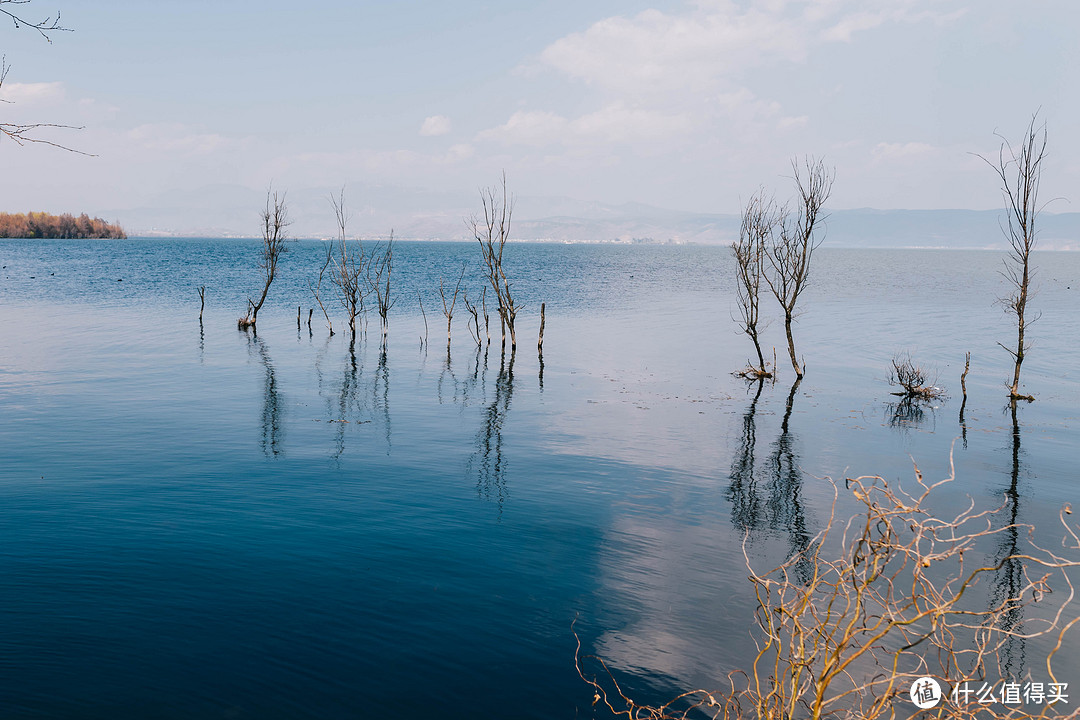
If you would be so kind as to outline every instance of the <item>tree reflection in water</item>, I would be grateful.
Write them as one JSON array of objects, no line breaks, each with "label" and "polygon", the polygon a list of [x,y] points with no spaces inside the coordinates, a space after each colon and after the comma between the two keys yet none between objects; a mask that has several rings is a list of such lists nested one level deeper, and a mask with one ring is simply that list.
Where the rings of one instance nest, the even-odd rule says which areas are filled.
[{"label": "tree reflection in water", "polygon": [[539,362],[538,377],[539,390],[542,395],[544,388],[544,364],[543,353],[541,349],[538,353],[538,364]]},{"label": "tree reflection in water", "polygon": [[477,477],[477,492],[480,497],[487,499],[495,499],[501,512],[503,503],[508,494],[506,483],[506,463],[503,452],[503,426],[510,407],[513,391],[515,354],[513,350],[507,363],[504,350],[500,357],[500,367],[495,381],[493,398],[483,411],[481,427],[476,437],[476,448],[468,463],[468,473]]},{"label": "tree reflection in water", "polygon": [[886,416],[890,427],[905,429],[913,429],[918,427],[928,419],[936,419],[933,406],[926,401],[915,397],[905,396],[898,401],[886,403]]},{"label": "tree reflection in water", "polygon": [[316,356],[315,369],[319,392],[326,402],[326,422],[334,427],[333,434],[331,458],[339,461],[346,449],[347,426],[369,423],[370,419],[365,418],[365,396],[360,393],[360,386],[363,375],[363,365],[362,356],[357,353],[356,338],[350,338],[340,374],[328,377],[323,367],[333,339],[329,336],[323,346]]},{"label": "tree reflection in water", "polygon": [[992,607],[1002,606],[1004,610],[996,626],[1009,635],[998,654],[1002,678],[1017,681],[1026,666],[1026,644],[1023,635],[1023,605],[1021,601],[1023,589],[1027,583],[1020,545],[1020,528],[1017,524],[1019,515],[1019,498],[1018,485],[1021,469],[1021,436],[1017,415],[1016,400],[1010,402],[1011,420],[1011,469],[1010,486],[1004,491],[1008,506],[1003,516],[1007,524],[1000,536],[999,545],[992,564],[999,566],[995,574],[995,581],[990,593],[990,603]]},{"label": "tree reflection in water", "polygon": [[[773,444],[773,451],[767,462],[770,474],[769,487],[768,516],[773,530],[786,529],[789,542],[789,556],[804,552],[810,541],[801,494],[802,486],[802,474],[800,468],[800,459],[796,451],[796,438],[790,431],[789,425],[795,397],[802,380],[801,376],[796,379],[789,392],[781,427],[781,434]],[[803,560],[795,567],[798,573],[807,573],[811,570],[807,554],[802,554]]]},{"label": "tree reflection in water", "polygon": [[261,448],[266,456],[277,456],[283,453],[283,425],[281,421],[282,406],[274,368],[265,343],[254,331],[247,335],[249,353],[254,352],[264,369],[263,404],[261,415]]},{"label": "tree reflection in water", "polygon": [[379,359],[374,383],[372,387],[373,401],[374,406],[382,411],[387,456],[391,453],[392,445],[392,436],[391,419],[389,407],[389,397],[390,375],[387,357],[387,346],[385,333],[381,342]]},{"label": "tree reflection in water", "polygon": [[801,494],[802,477],[797,449],[797,437],[791,432],[790,423],[794,402],[801,381],[798,377],[788,393],[779,437],[772,443],[770,453],[764,464],[767,481],[764,500],[757,481],[756,440],[756,409],[763,387],[763,380],[759,380],[757,390],[743,418],[742,434],[732,462],[727,496],[732,505],[732,521],[735,528],[747,535],[767,527],[774,531],[783,530],[788,535],[789,556],[803,551],[810,540]]},{"label": "tree reflection in water", "polygon": [[731,481],[727,491],[727,498],[731,502],[732,521],[735,528],[744,534],[759,527],[763,521],[763,510],[755,479],[756,413],[756,408],[764,387],[764,378],[759,378],[756,383],[757,388],[752,400],[743,417],[742,432],[733,460],[729,477]]},{"label": "tree reflection in water", "polygon": [[437,384],[437,394],[439,405],[449,402],[458,405],[463,409],[473,403],[477,386],[483,391],[485,377],[481,377],[481,354],[483,355],[483,372],[486,377],[488,353],[486,349],[481,353],[481,347],[476,344],[473,359],[472,370],[461,379],[454,372],[449,348],[441,369]]}]

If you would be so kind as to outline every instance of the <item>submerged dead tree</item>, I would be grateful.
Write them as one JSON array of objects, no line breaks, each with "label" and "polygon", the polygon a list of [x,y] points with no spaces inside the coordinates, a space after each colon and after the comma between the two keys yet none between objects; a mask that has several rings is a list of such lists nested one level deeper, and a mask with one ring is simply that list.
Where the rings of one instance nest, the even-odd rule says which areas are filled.
[{"label": "submerged dead tree", "polygon": [[822,209],[830,194],[835,174],[833,169],[827,168],[822,160],[807,156],[801,166],[797,160],[792,160],[793,178],[798,192],[796,217],[793,221],[785,214],[779,224],[779,232],[773,234],[771,243],[765,245],[765,256],[769,263],[763,276],[769,288],[783,309],[786,335],[791,364],[797,376],[802,378],[805,368],[798,362],[792,332],[792,326],[799,297],[808,284],[811,257],[821,241],[815,234],[818,222],[823,219]]},{"label": "submerged dead tree", "polygon": [[[322,312],[327,323],[330,337],[334,335],[333,325],[321,295],[322,286],[324,278],[334,259],[334,248],[333,243],[326,244],[326,256],[321,268],[316,282],[313,286],[308,280],[308,286]],[[309,313],[309,329],[310,327],[310,318],[312,313]]]},{"label": "submerged dead tree", "polygon": [[1022,143],[1017,148],[1003,138],[996,163],[983,158],[994,170],[1000,180],[1008,219],[1003,229],[1009,240],[1010,250],[1003,274],[1010,284],[1010,294],[999,299],[1008,314],[1015,316],[1017,324],[1016,350],[999,343],[1014,359],[1014,370],[1009,392],[1011,401],[1022,400],[1033,401],[1035,397],[1019,393],[1021,367],[1030,345],[1026,344],[1025,333],[1028,323],[1035,321],[1029,315],[1027,306],[1030,298],[1033,271],[1030,265],[1031,253],[1036,243],[1036,220],[1042,208],[1037,203],[1047,139],[1045,124],[1037,125],[1037,113],[1030,122]]},{"label": "submerged dead tree", "polygon": [[377,243],[370,253],[368,264],[369,283],[376,296],[376,300],[380,317],[382,335],[385,340],[388,333],[388,313],[397,300],[391,297],[391,278],[393,263],[393,255],[394,239],[392,229],[389,238],[386,244]]},{"label": "submerged dead tree", "polygon": [[[479,314],[477,306],[469,301],[467,287],[463,293],[463,300],[467,310],[470,314],[472,318],[471,324],[467,321],[467,327],[478,348],[482,346],[482,338],[479,325]],[[472,330],[475,326],[475,332]]]},{"label": "submerged dead tree", "polygon": [[263,270],[265,282],[262,292],[257,302],[248,298],[248,313],[237,321],[239,329],[245,329],[256,326],[257,316],[266,299],[270,287],[276,276],[278,262],[286,250],[286,231],[291,222],[288,218],[288,212],[284,192],[279,196],[278,191],[268,190],[265,209],[261,212],[263,242],[260,266]]},{"label": "submerged dead tree", "polygon": [[742,330],[753,342],[758,361],[756,366],[748,363],[748,367],[736,374],[751,380],[773,377],[773,372],[769,370],[760,345],[759,332],[760,305],[759,300],[765,260],[766,246],[772,243],[777,224],[783,220],[783,211],[777,208],[774,200],[767,197],[762,189],[750,199],[742,215],[739,239],[731,245],[736,263],[736,298],[739,310],[739,323]]},{"label": "submerged dead tree", "polygon": [[461,290],[461,284],[467,267],[463,264],[459,277],[449,301],[447,299],[447,294],[442,277],[440,279],[439,292],[442,303],[444,314],[447,320],[447,349],[449,354],[451,339],[451,331],[452,319],[458,296]]},{"label": "submerged dead tree", "polygon": [[503,266],[503,253],[510,231],[513,206],[513,199],[507,192],[505,172],[500,185],[480,190],[484,216],[482,221],[475,215],[467,222],[480,245],[488,280],[496,295],[497,307],[502,327],[502,341],[505,345],[507,328],[510,334],[512,352],[516,350],[515,320],[519,308],[515,303]]},{"label": "submerged dead tree", "polygon": [[347,241],[346,228],[349,217],[344,202],[342,190],[338,197],[330,196],[330,202],[333,208],[338,229],[338,239],[331,264],[331,281],[337,290],[338,297],[348,317],[351,339],[356,340],[356,318],[365,311],[364,302],[369,288],[367,280],[367,259],[360,241],[351,244]]}]

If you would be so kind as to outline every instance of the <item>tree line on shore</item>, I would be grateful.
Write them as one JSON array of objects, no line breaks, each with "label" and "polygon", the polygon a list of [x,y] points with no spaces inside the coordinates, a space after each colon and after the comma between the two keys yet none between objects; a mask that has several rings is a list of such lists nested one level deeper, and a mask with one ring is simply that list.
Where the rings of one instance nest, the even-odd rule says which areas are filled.
[{"label": "tree line on shore", "polygon": [[125,239],[127,235],[121,226],[96,217],[92,218],[85,213],[75,216],[69,213],[57,215],[44,212],[31,212],[27,213],[0,213],[0,238],[31,238],[81,239],[98,238]]}]

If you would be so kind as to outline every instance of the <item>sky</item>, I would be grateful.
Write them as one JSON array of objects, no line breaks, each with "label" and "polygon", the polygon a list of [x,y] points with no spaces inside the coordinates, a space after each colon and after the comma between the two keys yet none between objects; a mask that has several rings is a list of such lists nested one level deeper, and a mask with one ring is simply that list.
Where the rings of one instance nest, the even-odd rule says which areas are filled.
[{"label": "sky", "polygon": [[988,209],[1002,206],[997,177],[976,154],[997,158],[1000,137],[1018,142],[1036,112],[1050,137],[1042,191],[1056,213],[1080,210],[1080,42],[1080,3],[1068,0],[866,0],[769,0],[674,2],[627,0],[520,2],[372,2],[252,0],[34,0],[0,6],[36,20],[58,11],[68,32],[51,33],[51,44],[30,29],[0,21],[0,50],[11,68],[0,90],[0,122],[73,124],[84,130],[44,129],[37,135],[88,154],[0,140],[0,210],[123,214],[226,187],[263,194],[270,183],[282,189],[378,186],[473,195],[505,172],[514,194],[617,204],[632,202],[694,212],[735,213],[760,186],[788,193],[791,158],[813,154],[836,168],[832,208]]}]

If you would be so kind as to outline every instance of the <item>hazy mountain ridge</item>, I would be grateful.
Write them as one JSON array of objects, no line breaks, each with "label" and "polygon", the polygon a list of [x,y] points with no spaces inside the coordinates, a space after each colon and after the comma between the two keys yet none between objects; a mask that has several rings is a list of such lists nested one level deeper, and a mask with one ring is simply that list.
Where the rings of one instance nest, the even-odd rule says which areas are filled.
[{"label": "hazy mountain ridge", "polygon": [[[513,238],[524,241],[587,242],[628,242],[728,244],[738,236],[740,216],[734,214],[704,213],[667,209],[634,202],[615,205],[555,196],[515,198]],[[883,248],[921,247],[1003,249],[1007,242],[1000,224],[1005,222],[1005,210],[882,210],[866,208],[830,211],[824,225],[824,246]],[[386,237],[392,229],[398,238],[425,240],[472,240],[469,218],[483,212],[476,191],[446,192],[359,183],[345,186],[345,200],[350,212],[349,235]],[[117,218],[133,235],[256,236],[259,230],[259,216],[266,194],[239,186],[215,185],[156,196],[137,206],[109,210],[103,215]],[[337,234],[328,198],[342,188],[308,188],[287,192],[294,237],[326,237]],[[1038,224],[1040,248],[1054,250],[1080,250],[1080,213],[1044,213]]]}]

